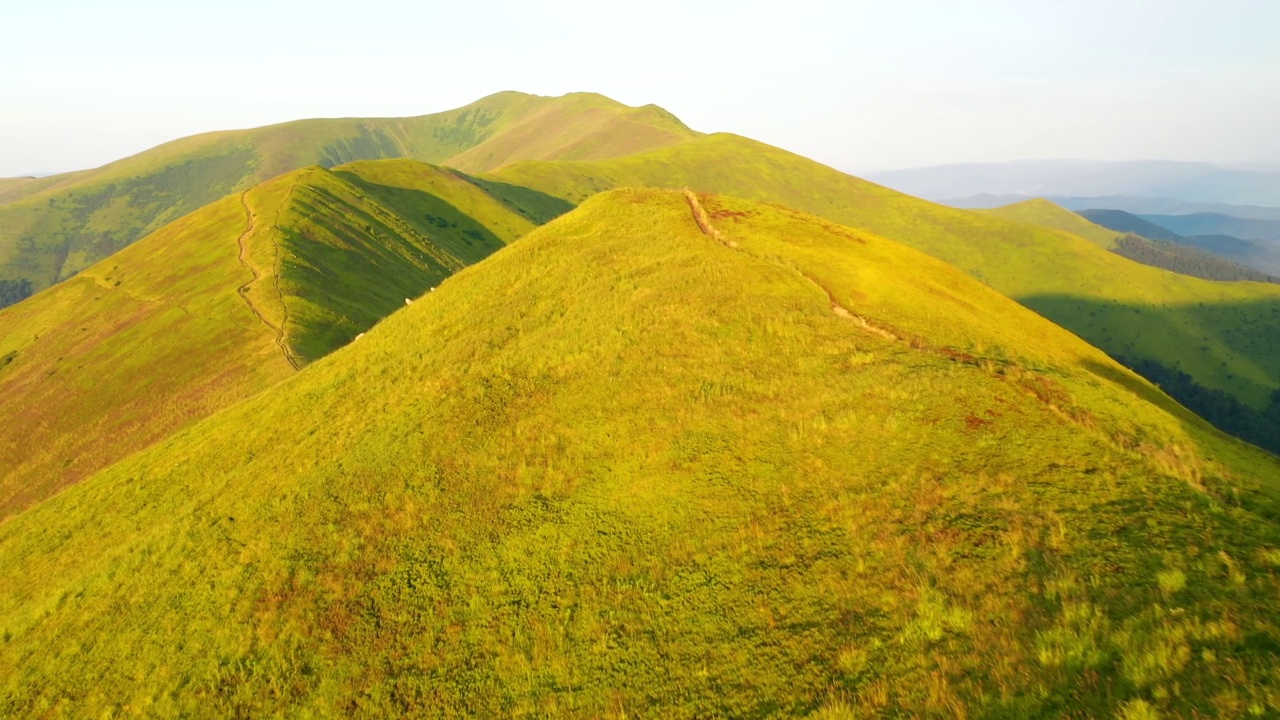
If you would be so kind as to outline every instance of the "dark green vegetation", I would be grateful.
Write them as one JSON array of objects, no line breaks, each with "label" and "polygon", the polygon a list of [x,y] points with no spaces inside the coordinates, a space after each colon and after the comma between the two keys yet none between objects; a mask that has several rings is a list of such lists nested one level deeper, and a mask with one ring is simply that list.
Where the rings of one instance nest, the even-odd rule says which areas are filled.
[{"label": "dark green vegetation", "polygon": [[32,278],[37,290],[55,284],[172,221],[230,193],[241,191],[279,174],[310,165],[333,166],[361,159],[406,158],[446,164],[467,171],[485,171],[519,159],[588,159],[610,157],[671,144],[697,135],[668,113],[654,106],[631,108],[598,95],[581,93],[555,98],[501,92],[458,110],[412,118],[306,120],[250,130],[211,133],[178,140],[98,169],[0,185],[0,279]]},{"label": "dark green vegetation", "polygon": [[703,197],[716,238],[702,233],[680,193],[624,191],[601,196],[467,270],[289,381],[232,407],[0,525],[0,675],[7,715],[310,716],[850,717],[1242,716],[1280,713],[1280,533],[1276,459],[1220,435],[1096,349],[945,264],[893,242],[774,206]]},{"label": "dark green vegetation", "polygon": [[1191,276],[1216,281],[1245,281],[1279,283],[1280,279],[1201,250],[1176,243],[1158,240],[1151,240],[1128,232],[1119,238],[1114,249],[1117,254],[1143,264],[1165,269]]},{"label": "dark green vegetation", "polygon": [[1122,358],[1116,359],[1150,380],[1179,402],[1211,423],[1227,432],[1253,443],[1280,456],[1280,391],[1273,393],[1269,407],[1261,411],[1245,405],[1219,390],[1208,389],[1196,383],[1190,376],[1152,361],[1132,361]]},{"label": "dark green vegetation", "polygon": [[314,166],[290,173],[190,214],[72,278],[0,313],[0,495],[1,519],[225,406],[267,388],[309,361],[330,352],[459,269],[478,260],[566,208],[563,202],[412,161],[393,160],[354,163],[331,170]]},{"label": "dark green vegetation", "polygon": [[[1140,242],[1131,242],[1128,256],[1135,260],[1182,272],[1193,269],[1192,275],[1218,280],[1236,280],[1240,279],[1267,282],[1269,276],[1280,275],[1280,244],[1270,242],[1247,240],[1223,234],[1206,234],[1181,235],[1166,227],[1149,221],[1143,217],[1117,210],[1082,210],[1080,214],[1108,228],[1158,241],[1154,246]],[[1217,263],[1211,263],[1200,257],[1201,253],[1209,253],[1254,270],[1251,274],[1242,274],[1239,269]],[[1241,221],[1263,223],[1267,221]]]},{"label": "dark green vegetation", "polygon": [[0,280],[0,309],[16,303],[29,297],[34,293],[34,288],[30,280],[25,278],[16,280]]},{"label": "dark green vegetation", "polygon": [[512,164],[494,176],[575,202],[607,188],[633,186],[682,187],[780,203],[907,244],[960,268],[1107,351],[1124,357],[1154,359],[1189,373],[1199,384],[1223,390],[1251,407],[1263,408],[1280,382],[1280,287],[1254,283],[1220,283],[1184,276],[1132,262],[1091,241],[1061,230],[1058,222],[1079,223],[1074,213],[1049,205],[1068,220],[1031,223],[932,204],[861,180],[790,153],[731,134],[711,134],[665,148],[621,158],[587,162],[528,161]]}]

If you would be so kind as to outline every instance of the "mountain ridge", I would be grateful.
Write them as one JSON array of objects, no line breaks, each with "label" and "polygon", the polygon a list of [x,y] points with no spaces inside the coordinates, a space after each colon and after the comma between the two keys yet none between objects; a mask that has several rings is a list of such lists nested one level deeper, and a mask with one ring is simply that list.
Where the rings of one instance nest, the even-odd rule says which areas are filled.
[{"label": "mountain ridge", "polygon": [[[1030,716],[1273,707],[1275,567],[1275,459],[1219,435],[1090,345],[940,261],[880,237],[782,207],[700,195],[708,225],[736,248],[703,233],[683,192],[606,192],[469,268],[281,386],[234,406],[0,526],[0,562],[19,571],[0,576],[0,664],[6,712],[81,715],[112,707],[155,714],[572,715],[873,717],[967,712]],[[831,299],[901,339],[885,338],[834,312]],[[92,533],[77,529],[88,511],[99,513]]]},{"label": "mountain ridge", "polygon": [[38,290],[71,275],[155,229],[226,194],[242,191],[279,174],[314,164],[330,167],[361,159],[408,158],[436,164],[447,163],[469,172],[488,170],[519,159],[563,157],[582,159],[608,157],[678,142],[698,135],[669,113],[653,105],[634,109],[592,92],[548,97],[505,91],[453,110],[409,118],[361,118],[301,120],[245,130],[213,132],[182,138],[98,168],[21,183],[0,195],[0,279],[30,279]]},{"label": "mountain ridge", "polygon": [[526,191],[476,181],[459,172],[406,160],[359,161],[330,170],[316,165],[283,175],[197,210],[66,281],[0,312],[0,520],[225,406],[262,391],[351,340],[394,309],[565,209]]}]

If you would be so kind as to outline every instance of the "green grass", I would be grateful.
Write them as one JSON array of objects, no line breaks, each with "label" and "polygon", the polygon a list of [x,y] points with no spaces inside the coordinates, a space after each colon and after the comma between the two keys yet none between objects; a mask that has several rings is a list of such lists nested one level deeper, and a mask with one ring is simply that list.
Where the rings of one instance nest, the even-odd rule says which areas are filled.
[{"label": "green grass", "polygon": [[[70,279],[0,313],[0,423],[0,518],[9,515],[227,405],[256,393],[293,373],[289,361],[300,366],[333,350],[462,267],[478,261],[564,208],[564,203],[493,183],[478,183],[459,173],[408,160],[356,162],[331,171],[317,166],[286,174],[240,195],[232,195],[175,222]],[[242,285],[261,318],[256,317],[237,292]],[[249,227],[246,203],[255,216],[251,233]]]},{"label": "green grass", "polygon": [[497,172],[495,178],[577,202],[606,189],[631,186],[686,187],[764,201],[777,202],[905,243],[960,268],[1112,354],[1136,359],[1148,358],[1190,374],[1200,385],[1225,391],[1254,408],[1265,407],[1280,378],[1280,287],[1256,283],[1225,283],[1202,280],[1142,265],[1112,253],[1096,242],[1056,230],[983,213],[940,206],[889,190],[770,146],[728,134],[713,134],[659,150],[616,159],[588,162],[521,162]]},{"label": "green grass", "polygon": [[980,211],[1003,219],[1061,230],[1090,241],[1108,250],[1115,248],[1118,240],[1123,234],[1091,222],[1087,219],[1050,201],[1042,199],[1033,199],[997,208]]},{"label": "green grass", "polygon": [[68,277],[164,225],[215,200],[290,171],[312,165],[331,167],[361,159],[408,158],[453,166],[471,172],[491,170],[509,162],[526,159],[592,159],[616,156],[676,143],[697,135],[668,113],[653,106],[631,108],[598,95],[581,92],[560,97],[542,97],[506,91],[454,111],[410,118],[305,120],[249,130],[210,133],[181,139],[100,168],[26,182],[0,181],[0,239],[0,279],[29,278],[41,289]]},{"label": "green grass", "polygon": [[706,196],[701,200],[724,243],[701,233],[680,193],[629,191],[605,194],[443,282],[437,289],[284,383],[222,412],[0,525],[0,712],[18,716],[185,716],[972,717],[1265,715],[1280,712],[1280,631],[1275,622],[1280,566],[1276,459],[1218,434],[1091,346],[942,262],[880,237],[774,206]]}]

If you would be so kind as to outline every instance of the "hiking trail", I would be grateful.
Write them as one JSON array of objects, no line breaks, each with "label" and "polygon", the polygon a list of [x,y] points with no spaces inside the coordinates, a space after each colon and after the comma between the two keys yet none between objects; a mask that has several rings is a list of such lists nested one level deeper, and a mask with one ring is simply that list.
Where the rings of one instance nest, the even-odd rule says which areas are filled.
[{"label": "hiking trail", "polygon": [[[287,308],[284,303],[279,287],[279,250],[278,243],[272,243],[275,247],[275,259],[274,286],[279,297],[283,315],[282,324],[278,326],[271,322],[257,306],[248,294],[251,287],[263,277],[256,267],[249,262],[247,241],[257,230],[256,216],[249,204],[247,197],[250,190],[245,190],[240,198],[247,217],[247,229],[237,238],[238,260],[243,267],[250,271],[252,278],[236,290],[253,315],[273,332],[275,343],[291,366],[297,371],[302,368],[288,347],[283,326],[288,320]],[[277,209],[276,219],[278,223],[280,209]],[[281,207],[289,201],[287,197]],[[292,187],[288,195],[292,196]]]},{"label": "hiking trail", "polygon": [[[850,320],[864,330],[889,340],[896,341],[900,339],[897,335],[873,324],[861,316],[851,312],[837,302],[832,292],[823,284],[797,268],[787,265],[790,269],[823,292],[827,298],[833,313],[840,317]],[[703,234],[721,243],[731,249],[739,250],[738,243],[726,237],[712,225],[709,217],[697,196],[691,189],[685,188],[683,192],[692,212],[694,220]],[[742,251],[758,259],[768,260],[748,251]]]}]

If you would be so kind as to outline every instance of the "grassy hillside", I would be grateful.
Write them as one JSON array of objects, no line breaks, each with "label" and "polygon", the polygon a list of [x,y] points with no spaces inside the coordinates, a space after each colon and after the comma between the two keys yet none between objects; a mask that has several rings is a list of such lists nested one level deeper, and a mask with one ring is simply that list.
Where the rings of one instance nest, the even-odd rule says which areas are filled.
[{"label": "grassy hillside", "polygon": [[110,714],[251,716],[910,717],[1159,717],[1280,713],[1275,609],[1280,579],[1276,460],[1219,435],[1092,347],[952,268],[903,246],[774,206],[702,197],[704,234],[682,194],[631,191],[603,195],[467,270],[304,372],[0,525],[0,673],[5,714],[53,717]]},{"label": "grassy hillside", "polygon": [[0,201],[11,195],[16,195],[23,188],[36,181],[35,177],[21,177],[17,178],[0,178]]},{"label": "grassy hillside", "polygon": [[1066,209],[1048,200],[1040,199],[1033,199],[983,211],[988,214],[1008,220],[1061,230],[1090,241],[1106,249],[1114,249],[1123,233],[1094,223],[1083,216]]},{"label": "grassy hillside", "polygon": [[488,182],[485,189],[458,173],[410,160],[356,162],[330,171],[317,166],[290,173],[238,195],[229,196],[174,223],[69,280],[0,313],[0,519],[196,420],[287,377],[296,368],[333,350],[462,267],[479,260],[562,209],[564,204]]},{"label": "grassy hillside", "polygon": [[292,373],[267,327],[257,321],[235,291],[249,275],[236,259],[237,239],[246,229],[246,215],[239,196],[231,196],[165,227],[146,239],[65,282],[0,312],[0,519],[224,406],[261,390]]},{"label": "grassy hillside", "polygon": [[28,279],[41,289],[69,276],[181,216],[230,193],[240,191],[285,172],[311,165],[330,167],[361,159],[408,158],[454,166],[466,171],[485,171],[519,159],[594,159],[611,157],[676,143],[697,135],[668,113],[653,106],[631,108],[599,95],[581,93],[548,98],[506,91],[456,110],[411,118],[305,120],[249,130],[218,132],[181,139],[98,169],[45,178],[6,191],[0,185],[0,279]]},{"label": "grassy hillside", "polygon": [[1280,287],[1251,283],[1217,283],[1179,275],[1132,262],[1082,238],[1051,229],[929,203],[847,175],[807,159],[735,135],[714,134],[650,153],[596,162],[520,162],[500,171],[496,177],[576,202],[604,189],[626,186],[689,187],[781,203],[908,244],[963,269],[1112,354],[1137,359],[1153,359],[1190,375],[1200,384],[1225,391],[1256,408],[1265,407],[1280,378]]}]

